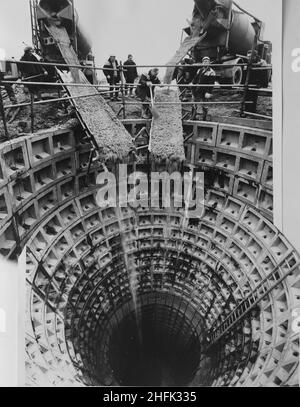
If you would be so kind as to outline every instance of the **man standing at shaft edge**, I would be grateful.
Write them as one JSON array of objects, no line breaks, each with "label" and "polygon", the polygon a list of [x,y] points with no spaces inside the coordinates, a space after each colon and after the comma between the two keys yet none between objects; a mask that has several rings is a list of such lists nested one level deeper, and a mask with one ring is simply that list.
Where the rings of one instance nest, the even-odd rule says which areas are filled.
[{"label": "man standing at shaft edge", "polygon": [[133,57],[130,53],[127,60],[124,64],[124,75],[126,82],[125,92],[126,96],[127,94],[132,97],[133,95],[133,91],[134,83],[138,75],[136,64],[133,59]]},{"label": "man standing at shaft edge", "polygon": [[159,85],[161,83],[158,77],[159,72],[159,68],[154,68],[147,73],[149,74],[142,74],[138,86],[137,84],[136,93],[137,97],[140,98],[143,104],[142,107],[142,117],[147,119],[151,118],[150,104],[151,100],[151,90],[154,98],[155,85]]},{"label": "man standing at shaft edge", "polygon": [[[212,98],[212,94],[213,86],[214,84],[218,85],[216,78],[216,72],[210,67],[211,61],[209,57],[205,57],[202,59],[202,63],[204,66],[199,69],[193,81],[193,85],[202,85],[198,87],[197,86],[193,87],[193,96],[195,102],[204,102]],[[203,105],[203,120],[205,121],[207,117],[208,112],[208,108]],[[195,109],[197,111],[197,105]]]},{"label": "man standing at shaft edge", "polygon": [[[34,53],[34,49],[29,46],[24,49],[24,54],[21,59],[21,61],[28,62],[32,62],[32,64],[24,64],[20,63],[19,68],[23,77],[24,77],[24,81],[35,82],[43,82],[48,75],[47,71],[42,65],[36,64],[42,61],[39,59],[38,55]],[[26,85],[30,93],[37,96],[37,100],[41,100],[41,85]]]},{"label": "man standing at shaft edge", "polygon": [[119,101],[119,84],[121,80],[120,69],[118,62],[115,55],[111,55],[110,57],[104,66],[104,74],[110,86],[111,96],[111,101]]}]

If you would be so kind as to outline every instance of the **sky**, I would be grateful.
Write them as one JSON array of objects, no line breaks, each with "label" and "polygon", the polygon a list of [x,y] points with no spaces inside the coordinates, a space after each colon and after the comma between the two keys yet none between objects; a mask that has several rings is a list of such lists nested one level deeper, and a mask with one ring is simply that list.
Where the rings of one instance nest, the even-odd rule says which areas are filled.
[{"label": "sky", "polygon": [[[97,66],[102,66],[112,52],[116,54],[119,60],[125,61],[129,53],[133,54],[137,63],[154,65],[165,64],[172,56],[178,48],[181,36],[181,30],[188,25],[187,21],[191,16],[193,8],[193,0],[74,0],[80,19],[81,25],[92,41]],[[8,57],[20,58],[23,52],[24,43],[31,45],[31,34],[29,4],[29,0],[0,0],[0,48],[4,48]],[[265,39],[272,40],[276,34],[278,28],[274,22],[275,4],[280,5],[282,0],[237,0],[238,4],[261,19],[266,23]]]}]

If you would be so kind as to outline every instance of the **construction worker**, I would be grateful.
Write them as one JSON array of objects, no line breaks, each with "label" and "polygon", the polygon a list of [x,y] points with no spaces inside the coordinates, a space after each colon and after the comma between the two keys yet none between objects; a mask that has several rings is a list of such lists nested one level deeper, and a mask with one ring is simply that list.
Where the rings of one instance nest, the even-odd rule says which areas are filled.
[{"label": "construction worker", "polygon": [[[20,61],[28,62],[32,62],[32,64],[25,64],[19,63],[19,69],[22,75],[24,81],[35,82],[40,82],[45,81],[45,78],[48,77],[48,73],[46,69],[41,65],[35,63],[41,62],[41,58],[35,53],[32,47],[29,46],[24,49],[24,54]],[[26,87],[33,96],[34,97],[36,96],[37,100],[41,100],[41,85],[27,85]]]},{"label": "construction worker", "polygon": [[193,67],[195,60],[190,58],[186,58],[181,61],[181,66],[175,69],[173,79],[176,79],[177,83],[180,84],[181,99],[184,102],[189,100],[191,96],[191,92],[189,87],[184,85],[189,85],[193,80],[194,77],[197,72],[197,68]]},{"label": "construction worker", "polygon": [[[207,56],[202,59],[202,64],[206,66],[204,66],[199,69],[196,74],[193,81],[193,85],[209,85],[207,86],[196,86],[192,88],[193,97],[195,102],[204,102],[212,98],[212,91],[213,87],[211,85],[215,84],[218,85],[218,83],[216,80],[216,73],[210,66],[211,62],[210,58]],[[203,111],[203,120],[207,120],[208,108],[203,105],[202,109]],[[195,111],[197,111],[197,106],[194,107]]]},{"label": "construction worker", "polygon": [[124,64],[124,75],[126,82],[125,90],[125,94],[130,96],[133,97],[133,93],[134,83],[138,75],[136,64],[133,59],[133,57],[130,53],[127,60]]},{"label": "construction worker", "polygon": [[[246,97],[246,102],[245,111],[252,113],[256,113],[257,109],[258,97],[258,91],[252,88],[254,87],[259,88],[267,88],[269,84],[270,77],[271,71],[267,69],[265,70],[251,70],[250,72],[249,81],[250,89],[247,90]],[[249,50],[247,54],[248,61],[250,61],[254,65],[261,68],[266,66],[267,62],[261,58],[256,50]],[[245,69],[249,69],[246,66]]]},{"label": "construction worker", "polygon": [[115,55],[111,55],[110,57],[104,66],[104,71],[103,71],[110,86],[111,96],[111,101],[119,101],[119,85],[121,80],[120,69],[118,62]]},{"label": "construction worker", "polygon": [[94,66],[94,61],[95,59],[92,53],[90,52],[87,56],[86,60],[84,62],[85,70],[84,68],[83,72],[90,84],[94,84],[95,78],[95,70],[91,68],[95,67]]},{"label": "construction worker", "polygon": [[154,68],[147,73],[149,74],[142,74],[136,89],[136,96],[143,102],[142,109],[142,117],[147,119],[151,118],[150,104],[151,100],[151,91],[154,98],[155,90],[155,85],[159,85],[161,83],[158,77],[159,72],[159,68]]}]

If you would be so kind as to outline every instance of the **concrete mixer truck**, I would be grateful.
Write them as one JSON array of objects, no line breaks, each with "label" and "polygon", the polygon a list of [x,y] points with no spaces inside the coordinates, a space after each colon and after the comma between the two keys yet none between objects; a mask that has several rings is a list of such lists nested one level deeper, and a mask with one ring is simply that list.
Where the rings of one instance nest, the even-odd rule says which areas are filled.
[{"label": "concrete mixer truck", "polygon": [[[218,74],[223,80],[236,85],[244,82],[246,74],[246,69],[241,66],[232,67],[232,65],[248,63],[247,52],[250,50],[255,49],[260,57],[270,64],[271,62],[272,46],[269,41],[263,41],[264,23],[257,18],[241,8],[238,4],[231,0],[194,0],[193,20],[189,21],[189,26],[183,30],[190,37],[201,37],[201,39],[191,51],[192,55],[196,62],[201,63],[203,56],[209,56],[214,63],[221,64],[224,66],[218,69]],[[270,71],[264,71],[265,81],[265,86],[267,86],[270,78]]]},{"label": "concrete mixer truck", "polygon": [[66,28],[68,34],[72,45],[79,59],[87,68],[94,65],[94,59],[91,52],[92,47],[91,42],[86,33],[82,30],[77,13],[74,6],[74,0],[30,0],[30,6],[33,44],[36,51],[38,51],[47,62],[57,62],[66,63],[57,45],[48,28],[50,24]]}]

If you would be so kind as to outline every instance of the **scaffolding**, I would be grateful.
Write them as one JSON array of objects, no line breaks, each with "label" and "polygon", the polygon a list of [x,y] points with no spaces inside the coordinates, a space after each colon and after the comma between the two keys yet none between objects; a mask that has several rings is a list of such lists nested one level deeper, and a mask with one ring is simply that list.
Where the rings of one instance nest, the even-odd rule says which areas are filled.
[{"label": "scaffolding", "polygon": [[[161,83],[159,86],[163,88],[172,88],[181,90],[183,88],[192,89],[196,87],[211,87],[214,93],[223,90],[230,92],[237,92],[242,93],[242,99],[239,101],[225,101],[220,102],[214,101],[197,102],[193,101],[185,102],[181,101],[177,102],[172,102],[172,104],[179,104],[184,107],[192,107],[204,105],[236,105],[240,106],[239,112],[241,117],[248,116],[268,120],[272,120],[271,116],[249,112],[246,107],[253,102],[247,102],[247,92],[250,90],[262,96],[272,97],[272,88],[260,88],[249,83],[237,85],[225,84],[213,85],[187,84],[183,85],[179,84]],[[117,114],[118,117],[122,112],[122,118],[127,120],[127,107],[131,105],[142,105],[142,102],[135,100],[128,101],[125,97],[125,91],[128,86],[136,87],[136,85],[127,85],[124,81],[124,72],[127,67],[120,63],[121,78],[122,78],[121,84],[119,85],[122,97],[122,101],[118,104],[120,108]],[[95,91],[94,95],[86,95],[78,96],[78,98],[83,98],[93,96],[97,97],[99,93],[106,96],[111,94],[110,85],[100,84],[93,85],[88,83],[68,83],[68,88],[77,87],[83,87]],[[11,85],[19,86],[34,85],[56,89],[62,89],[63,84],[50,82],[18,81],[19,82],[2,80],[0,86]],[[40,62],[33,62],[40,66],[64,69],[76,68],[82,70],[82,65],[74,64],[48,63]],[[268,65],[263,67],[258,66],[250,64],[239,64],[227,65],[227,67],[233,67],[237,66],[246,67],[248,71],[272,70],[272,66]],[[45,104],[70,100],[75,99],[76,101],[77,96],[72,97],[64,97],[34,102],[33,105]],[[160,68],[181,67],[185,68],[187,66],[182,64],[172,65],[137,65],[137,68],[152,68],[155,66]],[[3,106],[4,111],[8,109],[28,106],[30,104],[24,103]],[[11,60],[0,61],[5,62],[28,64],[34,64],[30,62]],[[89,69],[103,72],[103,68],[94,66]],[[5,127],[7,124],[6,115],[2,113],[2,118]],[[210,64],[211,68],[223,66],[221,64]],[[162,106],[171,102],[160,102],[156,103]],[[202,68],[204,64],[196,64],[192,66]],[[189,114],[183,118],[188,118]]]}]

